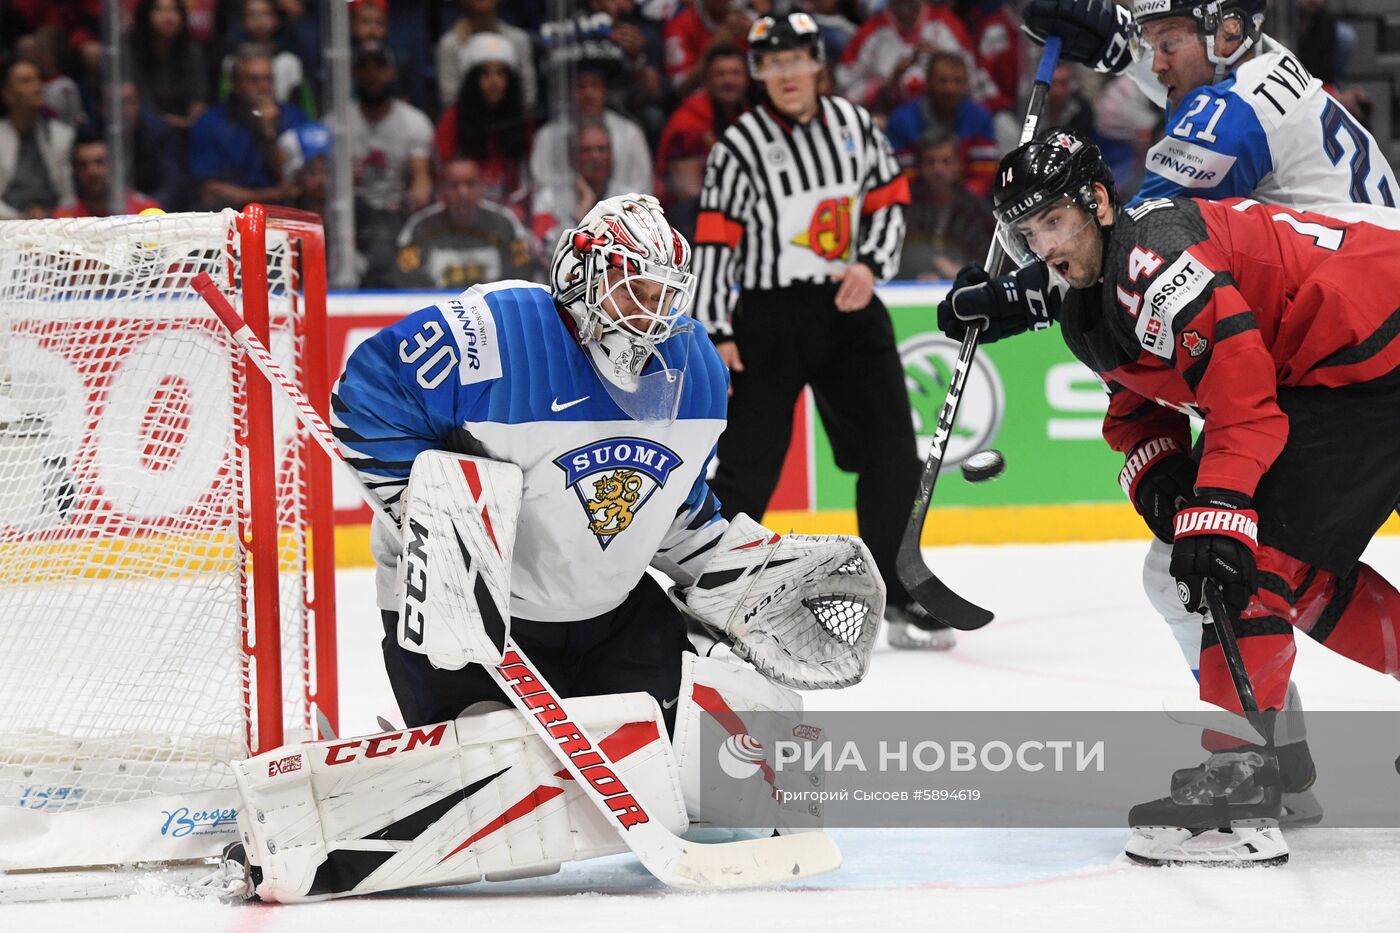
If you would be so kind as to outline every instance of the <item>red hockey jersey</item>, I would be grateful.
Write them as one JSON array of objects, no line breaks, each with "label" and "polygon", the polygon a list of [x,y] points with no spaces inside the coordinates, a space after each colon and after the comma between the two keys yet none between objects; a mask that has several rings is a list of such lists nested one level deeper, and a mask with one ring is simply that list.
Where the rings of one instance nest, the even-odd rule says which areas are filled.
[{"label": "red hockey jersey", "polygon": [[1400,364],[1400,268],[1400,232],[1243,199],[1216,202],[1162,199],[1145,202],[1118,214],[1107,249],[1102,284],[1067,295],[1060,317],[1067,342],[1078,357],[1102,376],[1111,394],[1103,433],[1113,448],[1127,453],[1151,438],[1168,436],[1189,447],[1188,411],[1202,416],[1207,432],[1197,485],[1252,493],[1287,441],[1288,423],[1276,400],[1277,386],[1345,386],[1375,380]]}]

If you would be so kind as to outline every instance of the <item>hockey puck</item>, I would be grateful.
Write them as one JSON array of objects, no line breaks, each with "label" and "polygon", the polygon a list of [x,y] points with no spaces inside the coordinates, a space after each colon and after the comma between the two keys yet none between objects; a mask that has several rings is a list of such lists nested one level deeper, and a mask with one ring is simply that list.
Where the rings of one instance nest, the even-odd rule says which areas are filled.
[{"label": "hockey puck", "polygon": [[964,477],[969,483],[977,483],[993,479],[1000,476],[1005,470],[1005,461],[1001,452],[992,448],[974,453],[963,460],[961,464],[961,470]]}]

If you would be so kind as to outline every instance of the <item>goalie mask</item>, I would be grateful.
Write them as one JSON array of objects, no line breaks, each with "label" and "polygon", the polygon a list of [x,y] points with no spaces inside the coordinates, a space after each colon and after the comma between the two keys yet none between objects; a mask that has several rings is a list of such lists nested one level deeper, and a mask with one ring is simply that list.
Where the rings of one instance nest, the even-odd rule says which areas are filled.
[{"label": "goalie mask", "polygon": [[633,194],[603,199],[586,214],[577,228],[565,229],[556,247],[552,263],[552,280],[555,297],[574,319],[579,340],[612,400],[633,420],[669,422],[677,415],[684,380],[685,352],[662,354],[661,345],[674,335],[692,327],[682,316],[693,294],[693,277],[689,271],[691,249],[685,238],[670,225],[654,196]]},{"label": "goalie mask", "polygon": [[[1207,59],[1215,66],[1216,81],[1222,79],[1259,41],[1265,14],[1266,0],[1133,0],[1132,7],[1134,23],[1129,47],[1135,61],[1150,60],[1156,55],[1156,48],[1144,38],[1142,26],[1152,22],[1172,18],[1186,18],[1194,21],[1198,37],[1204,42]],[[1227,38],[1238,38],[1240,42],[1237,48],[1227,56],[1217,49],[1217,42]],[[1161,40],[1163,51],[1170,51],[1166,44],[1180,41],[1179,36],[1169,36]]]}]

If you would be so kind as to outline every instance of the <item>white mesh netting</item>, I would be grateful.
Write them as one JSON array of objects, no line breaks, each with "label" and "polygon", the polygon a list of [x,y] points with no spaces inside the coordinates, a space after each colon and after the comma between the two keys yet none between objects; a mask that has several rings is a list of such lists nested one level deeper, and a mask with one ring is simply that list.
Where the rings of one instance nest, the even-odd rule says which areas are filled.
[{"label": "white mesh netting", "polygon": [[[0,806],[63,811],[230,784],[224,761],[247,753],[247,680],[243,648],[246,616],[253,611],[248,575],[247,459],[240,444],[247,427],[243,367],[230,339],[189,285],[200,270],[224,284],[239,266],[235,213],[0,223],[0,633]],[[285,723],[305,726],[304,679],[307,675],[304,599],[307,515],[304,450],[285,405],[278,400],[275,424]],[[273,353],[293,372],[299,372],[301,342],[295,248],[284,236],[267,233]]]}]

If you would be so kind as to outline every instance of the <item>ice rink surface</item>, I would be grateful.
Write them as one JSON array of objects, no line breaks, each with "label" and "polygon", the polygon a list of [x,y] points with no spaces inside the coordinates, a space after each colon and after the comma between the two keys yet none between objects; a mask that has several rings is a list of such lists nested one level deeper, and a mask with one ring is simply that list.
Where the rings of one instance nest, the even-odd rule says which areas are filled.
[{"label": "ice rink surface", "polygon": [[[705,895],[670,893],[625,855],[566,867],[558,876],[294,906],[233,906],[142,894],[122,900],[0,907],[0,931],[228,931],[234,933],[536,929],[558,931],[840,931],[880,933],[908,930],[1125,931],[1400,931],[1400,831],[1314,828],[1288,832],[1292,862],[1273,869],[1150,869],[1131,864],[1120,854],[1127,830],[834,830],[845,859],[840,872],[779,889]],[[809,708],[835,710],[1160,710],[1163,697],[1194,688],[1168,629],[1147,605],[1138,582],[1145,541],[1107,543],[929,549],[929,564],[951,587],[995,610],[998,618],[984,630],[964,634],[953,652],[926,655],[879,648],[868,680],[846,691],[808,694]],[[375,715],[398,716],[381,666],[370,570],[352,570],[338,577],[343,735],[376,731]],[[1400,683],[1347,662],[1301,637],[1295,675],[1309,710],[1400,710]],[[1374,545],[1367,559],[1390,578],[1400,580],[1400,539],[1386,538]],[[1400,751],[1400,735],[1377,737]],[[1326,806],[1325,773],[1316,788]]]}]

